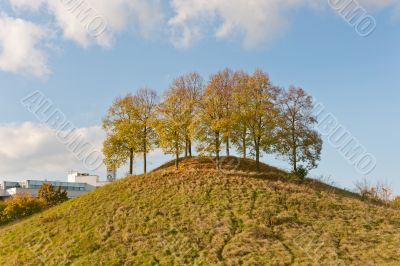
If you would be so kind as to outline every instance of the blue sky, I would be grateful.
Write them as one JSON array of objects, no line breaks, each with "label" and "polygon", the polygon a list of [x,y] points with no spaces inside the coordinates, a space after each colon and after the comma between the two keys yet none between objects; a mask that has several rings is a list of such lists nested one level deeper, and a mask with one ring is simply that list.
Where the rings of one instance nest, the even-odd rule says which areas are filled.
[{"label": "blue sky", "polygon": [[[131,1],[132,13],[124,14],[122,21],[117,20],[118,13],[104,13],[110,23],[111,43],[97,41],[82,35],[82,29],[77,29],[67,34],[69,24],[63,23],[58,10],[46,1],[37,1],[38,9],[30,2],[24,0],[0,1],[0,25],[10,28],[0,28],[0,85],[2,93],[0,100],[0,145],[0,179],[47,178],[63,179],[69,169],[85,170],[81,163],[73,158],[20,103],[21,98],[36,90],[40,90],[59,107],[74,124],[85,132],[85,137],[97,145],[101,144],[101,119],[113,99],[146,85],[162,93],[176,75],[196,70],[206,78],[212,73],[225,67],[250,71],[260,68],[268,72],[274,84],[287,88],[291,84],[302,87],[326,106],[339,120],[377,159],[377,168],[366,177],[373,183],[378,179],[386,182],[393,187],[396,193],[400,195],[400,182],[396,166],[400,144],[398,116],[400,112],[399,98],[400,70],[400,21],[395,8],[399,7],[396,1],[380,1],[366,0],[358,2],[377,20],[376,30],[369,37],[362,37],[327,4],[318,1],[317,8],[306,0],[290,7],[291,1],[276,2],[279,8],[269,8],[276,0],[259,0],[259,6],[245,8],[243,14],[234,10],[229,13],[221,10],[224,6],[208,6],[206,11],[195,7],[191,10],[180,1],[167,1],[157,6],[158,1],[154,1],[156,16],[145,8],[150,15],[137,21],[130,18],[146,11],[136,7],[142,1]],[[325,143],[320,167],[311,173],[316,176],[330,177],[338,186],[352,188],[355,181],[364,178],[332,147]],[[45,57],[26,67],[30,58],[9,59],[10,50],[3,49],[9,42],[8,35],[31,34],[33,29],[47,30],[46,34],[17,41],[11,45],[16,50],[27,50],[29,55],[37,51]],[[170,32],[190,28],[193,37],[178,38]],[[287,165],[267,154],[262,160],[287,168]],[[152,165],[156,166],[168,158],[156,153],[153,157]],[[27,28],[12,27],[18,19],[31,26]],[[217,33],[224,23],[229,26],[231,21],[235,22],[231,29]],[[264,15],[273,18],[267,19],[258,14],[261,8],[268,8]],[[25,142],[35,135],[40,142]],[[230,3],[241,5],[247,1],[235,0]],[[77,23],[71,22],[72,27],[85,27]],[[194,7],[200,0],[191,0]],[[35,63],[43,59],[44,63],[39,66]],[[141,168],[139,159],[137,163],[138,173]],[[159,20],[152,29],[153,20]],[[97,10],[103,11],[102,6],[96,6]],[[87,1],[93,5],[97,2]]]}]

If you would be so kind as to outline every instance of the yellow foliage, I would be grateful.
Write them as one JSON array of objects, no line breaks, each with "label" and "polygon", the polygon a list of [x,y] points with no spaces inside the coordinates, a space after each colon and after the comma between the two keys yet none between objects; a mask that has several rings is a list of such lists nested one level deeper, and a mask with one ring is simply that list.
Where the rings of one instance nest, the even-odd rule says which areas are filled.
[{"label": "yellow foliage", "polygon": [[45,208],[46,204],[41,200],[34,198],[29,195],[18,195],[8,200],[0,205],[0,223],[5,223],[29,216],[35,213],[39,212]]},{"label": "yellow foliage", "polygon": [[397,196],[393,201],[394,205],[400,207],[400,196]]}]

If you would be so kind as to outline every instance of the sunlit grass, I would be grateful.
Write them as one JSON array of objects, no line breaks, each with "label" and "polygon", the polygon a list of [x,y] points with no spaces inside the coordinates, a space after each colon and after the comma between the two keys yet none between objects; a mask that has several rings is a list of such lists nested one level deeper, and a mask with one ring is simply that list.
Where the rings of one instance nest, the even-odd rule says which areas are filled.
[{"label": "sunlit grass", "polygon": [[254,161],[241,159],[240,164],[225,161],[220,171],[216,171],[214,162],[210,158],[184,160],[179,170],[175,172],[173,162],[147,175],[129,177],[17,223],[0,228],[0,258],[3,265],[147,265],[289,265],[400,265],[398,253],[400,242],[400,211],[364,202],[351,193],[308,180],[301,182],[295,180],[289,181],[285,173],[277,169],[264,165],[261,173],[254,172]]}]

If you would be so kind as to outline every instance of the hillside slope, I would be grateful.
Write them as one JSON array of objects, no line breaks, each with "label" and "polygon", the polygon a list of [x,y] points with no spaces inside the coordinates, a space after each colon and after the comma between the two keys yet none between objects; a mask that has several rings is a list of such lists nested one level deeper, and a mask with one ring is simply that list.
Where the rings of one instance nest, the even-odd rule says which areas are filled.
[{"label": "hillside slope", "polygon": [[261,174],[247,171],[255,168],[251,160],[242,160],[240,166],[226,164],[223,171],[214,171],[212,161],[207,159],[188,159],[183,162],[180,171],[175,171],[171,163],[147,175],[129,177],[17,223],[0,228],[0,265],[206,265],[400,265],[400,211],[361,202],[356,195],[308,181],[304,183],[289,182],[282,171],[263,165]]}]

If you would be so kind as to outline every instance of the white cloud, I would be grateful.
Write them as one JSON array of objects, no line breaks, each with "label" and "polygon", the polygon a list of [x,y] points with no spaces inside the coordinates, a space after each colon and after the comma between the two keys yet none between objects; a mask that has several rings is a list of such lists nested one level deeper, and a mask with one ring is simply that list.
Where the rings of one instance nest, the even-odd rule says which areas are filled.
[{"label": "white cloud", "polygon": [[[40,178],[48,178],[61,179],[66,177],[67,172],[71,170],[88,171],[82,162],[75,157],[57,138],[55,132],[44,126],[37,124],[28,122],[24,123],[0,124],[0,180],[9,179],[15,179],[19,180],[24,179],[31,178],[35,179]],[[102,142],[104,138],[104,133],[100,126],[93,126],[95,127],[81,128],[76,132],[86,141],[92,144],[97,150],[101,150]],[[105,177],[105,168],[101,167],[97,173]]]},{"label": "white cloud", "polygon": [[210,33],[216,37],[222,39],[230,38],[232,36],[238,36],[243,38],[243,43],[245,47],[252,47],[271,40],[281,33],[288,25],[290,16],[286,13],[291,9],[312,2],[305,0],[216,0],[212,1],[194,0],[172,0],[172,7],[176,14],[169,20],[169,24],[172,28],[174,35],[172,39],[173,43],[179,47],[188,47],[194,41],[202,37],[206,32],[207,27],[213,29],[212,25],[216,25],[216,29]]},{"label": "white cloud", "polygon": [[[126,31],[135,31],[145,37],[151,36],[155,33],[166,34],[175,47],[186,48],[207,35],[219,39],[240,39],[245,47],[250,48],[267,43],[284,33],[292,21],[293,9],[323,7],[329,10],[328,0],[170,0],[162,2],[161,0],[9,0],[13,9],[23,16],[28,12],[35,12],[39,14],[48,14],[54,19],[48,24],[60,30],[64,39],[73,41],[79,45],[86,48],[94,44],[104,47],[111,47],[117,34]],[[20,19],[11,18],[0,13],[0,70],[16,73],[23,72],[30,73],[37,76],[46,76],[50,72],[46,62],[45,51],[39,46],[43,40],[47,40],[45,27]],[[358,2],[370,12],[392,7],[400,11],[400,5],[399,0],[358,0]]]},{"label": "white cloud", "polygon": [[[155,32],[170,31],[172,43],[178,47],[187,47],[207,34],[211,34],[217,38],[224,39],[234,37],[239,37],[243,39],[243,44],[247,47],[253,47],[269,41],[275,38],[283,32],[291,22],[291,10],[303,7],[327,6],[328,0],[194,0],[171,0],[167,1],[172,11],[170,18],[164,19],[169,12],[163,9],[168,5],[161,5],[160,0],[70,0],[66,1],[44,0],[9,0],[15,10],[28,10],[42,12],[46,9],[55,19],[55,24],[61,29],[65,39],[72,40],[82,46],[87,47],[94,43],[107,48],[112,45],[115,34],[129,28],[134,28],[144,36],[148,36]],[[107,24],[104,32],[98,36],[94,36],[88,26],[90,18],[84,19],[84,10],[92,10],[91,16],[99,16],[99,23],[103,22]],[[393,6],[399,6],[399,0],[357,0],[361,5],[372,10]]]},{"label": "white cloud", "polygon": [[10,0],[14,9],[37,11],[42,7],[46,7],[47,11],[54,17],[57,25],[62,31],[64,38],[74,41],[83,47],[87,47],[94,43],[104,47],[111,46],[115,34],[129,27],[133,27],[144,36],[148,36],[159,28],[163,18],[161,8],[158,0],[150,0],[146,1],[138,0],[72,0],[66,1],[44,0]]},{"label": "white cloud", "polygon": [[[225,39],[234,37],[238,37],[242,38],[244,46],[250,48],[270,41],[283,33],[291,21],[292,10],[304,7],[313,8],[328,7],[328,0],[211,0],[207,1],[201,0],[171,0],[171,5],[175,15],[169,19],[168,23],[173,35],[171,40],[176,47],[188,47],[194,42],[206,35],[211,34],[220,39]],[[371,12],[384,8],[391,7],[400,7],[399,0],[357,0],[360,4]],[[335,0],[341,2],[349,2],[352,0]]]},{"label": "white cloud", "polygon": [[[73,153],[57,138],[56,133],[45,126],[40,124],[29,122],[24,123],[14,123],[0,124],[0,180],[14,180],[18,181],[26,179],[37,179],[66,180],[67,173],[72,170],[86,172],[91,172],[87,169],[82,161],[77,159]],[[100,126],[94,126],[90,127],[77,129],[74,135],[79,135],[81,140],[94,146],[95,151],[102,151],[102,143],[105,137],[105,133]],[[171,159],[170,157],[164,155],[160,149],[156,149],[148,154],[148,169],[152,169]],[[143,165],[142,155],[138,155],[135,161],[135,172],[139,174],[142,173]],[[97,174],[104,179],[106,175],[106,168],[104,165],[96,171],[90,173]],[[118,176],[121,177],[128,172],[128,167],[125,166],[118,170]]]},{"label": "white cloud", "polygon": [[[70,1],[48,0],[10,0],[11,5],[18,15],[25,15],[26,11],[50,14],[54,19],[53,23],[48,23],[49,26],[60,29],[64,39],[71,40],[86,48],[93,44],[108,48],[112,45],[115,34],[131,27],[147,38],[153,32],[159,30],[163,18],[161,8],[158,0],[143,1],[139,0],[74,0]],[[50,32],[46,26],[40,25],[18,18],[12,18],[0,12],[0,70],[13,73],[26,73],[41,77],[47,77],[50,73],[47,63],[46,53],[43,43],[50,40]]]},{"label": "white cloud", "polygon": [[33,23],[17,18],[12,18],[0,12],[0,70],[15,73],[28,73],[40,77],[46,77],[50,72],[49,68],[47,67],[46,56],[42,49],[40,48],[41,42],[45,39],[46,33],[45,29]]}]

